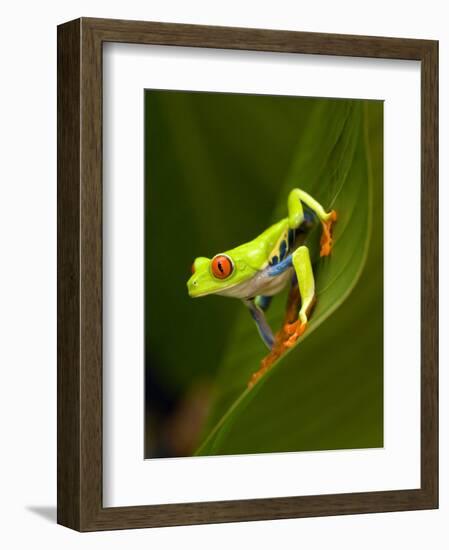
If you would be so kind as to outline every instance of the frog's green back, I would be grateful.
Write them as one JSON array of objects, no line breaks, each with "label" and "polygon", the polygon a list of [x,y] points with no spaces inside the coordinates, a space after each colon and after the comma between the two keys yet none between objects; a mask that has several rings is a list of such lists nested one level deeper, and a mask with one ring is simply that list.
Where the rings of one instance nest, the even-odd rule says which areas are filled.
[{"label": "frog's green back", "polygon": [[288,239],[288,219],[284,218],[267,229],[255,239],[226,252],[237,264],[240,262],[245,264],[249,267],[256,271],[260,270],[266,267],[273,255],[276,255],[281,241]]}]

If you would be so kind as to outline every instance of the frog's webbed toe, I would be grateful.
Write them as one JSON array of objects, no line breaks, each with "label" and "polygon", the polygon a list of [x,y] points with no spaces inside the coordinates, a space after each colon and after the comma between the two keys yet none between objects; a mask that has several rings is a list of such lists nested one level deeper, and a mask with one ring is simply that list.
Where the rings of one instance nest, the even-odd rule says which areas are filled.
[{"label": "frog's webbed toe", "polygon": [[288,349],[294,346],[299,337],[303,335],[306,330],[308,325],[307,322],[303,322],[298,319],[298,320],[285,326],[284,329],[289,336],[283,343],[284,347]]},{"label": "frog's webbed toe", "polygon": [[320,256],[323,257],[327,256],[331,253],[333,244],[333,239],[332,235],[333,225],[337,219],[337,215],[335,210],[332,210],[329,214],[327,220],[322,221],[322,234],[320,244]]}]

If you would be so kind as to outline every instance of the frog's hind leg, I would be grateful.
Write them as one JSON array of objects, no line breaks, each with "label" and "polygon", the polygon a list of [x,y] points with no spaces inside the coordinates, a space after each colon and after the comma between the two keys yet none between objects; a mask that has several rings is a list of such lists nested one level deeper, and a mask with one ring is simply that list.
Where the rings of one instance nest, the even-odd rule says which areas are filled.
[{"label": "frog's hind leg", "polygon": [[322,231],[320,256],[328,256],[331,252],[333,243],[332,234],[332,228],[333,224],[337,219],[337,215],[335,211],[326,212],[322,206],[316,200],[303,190],[296,188],[291,191],[288,198],[288,216],[290,229],[296,229],[302,224],[305,218],[302,203],[304,203],[308,208],[314,212],[319,219],[322,225]]},{"label": "frog's hind leg", "polygon": [[264,375],[286,350],[285,342],[291,337],[291,334],[287,332],[286,328],[291,326],[298,318],[298,310],[299,312],[301,302],[298,287],[295,276],[289,291],[283,327],[277,332],[270,352],[262,359],[259,370],[252,374],[248,382],[248,387],[250,388]]},{"label": "frog's hind leg", "polygon": [[248,308],[252,317],[255,322],[258,329],[260,335],[263,341],[270,351],[272,349],[274,341],[274,336],[272,331],[266,319],[264,314],[264,310],[256,303],[254,299],[250,299],[246,300],[243,300],[244,303]]}]

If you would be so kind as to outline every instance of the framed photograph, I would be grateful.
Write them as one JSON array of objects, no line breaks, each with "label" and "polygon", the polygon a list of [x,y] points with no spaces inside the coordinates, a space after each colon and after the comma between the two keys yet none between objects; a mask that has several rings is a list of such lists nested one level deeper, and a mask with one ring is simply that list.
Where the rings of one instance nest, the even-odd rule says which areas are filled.
[{"label": "framed photograph", "polygon": [[437,41],[83,18],[58,26],[58,523],[82,531],[289,518],[438,508],[438,193],[438,45]]}]

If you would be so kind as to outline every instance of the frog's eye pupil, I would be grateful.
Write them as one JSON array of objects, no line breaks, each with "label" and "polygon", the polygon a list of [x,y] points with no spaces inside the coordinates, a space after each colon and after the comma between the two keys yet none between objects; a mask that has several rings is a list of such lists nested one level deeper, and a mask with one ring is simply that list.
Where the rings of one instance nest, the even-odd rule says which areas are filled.
[{"label": "frog's eye pupil", "polygon": [[211,263],[211,267],[212,273],[216,278],[220,279],[224,279],[230,276],[234,269],[233,263],[230,257],[223,254],[219,254],[212,259]]}]

